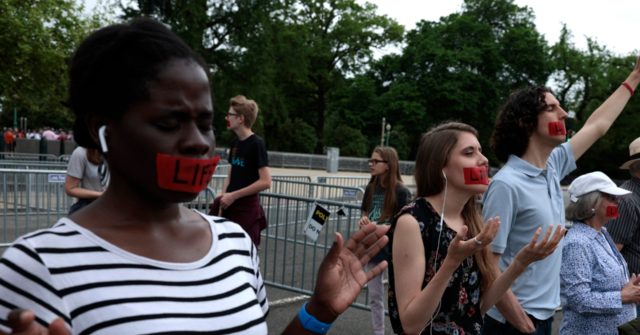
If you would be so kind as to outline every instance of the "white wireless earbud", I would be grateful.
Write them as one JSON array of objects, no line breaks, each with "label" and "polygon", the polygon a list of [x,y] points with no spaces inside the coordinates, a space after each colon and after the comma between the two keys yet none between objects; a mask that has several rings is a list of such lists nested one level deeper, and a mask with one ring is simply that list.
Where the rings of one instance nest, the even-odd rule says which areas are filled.
[{"label": "white wireless earbud", "polygon": [[98,136],[100,145],[103,152],[103,153],[107,153],[108,152],[108,148],[106,140],[105,131],[106,133],[106,125],[102,125],[98,130]]},{"label": "white wireless earbud", "polygon": [[447,186],[448,182],[446,174],[444,171],[445,170],[441,170],[443,176],[445,180],[444,190],[444,194],[442,208],[440,221],[438,222],[437,227],[438,231],[441,232],[443,227],[443,223],[444,215],[445,204],[447,192]]}]

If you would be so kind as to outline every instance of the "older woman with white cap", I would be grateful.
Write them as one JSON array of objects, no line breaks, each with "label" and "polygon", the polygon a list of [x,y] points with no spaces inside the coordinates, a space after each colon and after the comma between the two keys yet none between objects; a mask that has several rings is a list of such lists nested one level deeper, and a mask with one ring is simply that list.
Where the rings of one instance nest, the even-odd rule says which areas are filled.
[{"label": "older woman with white cap", "polygon": [[566,209],[566,218],[574,223],[564,239],[561,270],[561,296],[563,304],[563,318],[560,330],[560,334],[618,334],[617,326],[636,318],[635,303],[640,303],[640,277],[630,276],[625,262],[604,226],[608,220],[617,216],[618,197],[631,193],[617,186],[614,182],[602,172],[592,172],[576,178],[569,187],[570,202]]},{"label": "older woman with white cap", "polygon": [[[628,268],[631,273],[640,273],[640,136],[630,143],[629,148],[629,159],[619,167],[620,169],[627,170],[631,178],[622,183],[619,187],[633,192],[630,195],[622,198],[619,203],[619,217],[608,222],[606,227],[617,247],[627,262]],[[637,305],[636,311],[640,315],[640,305]]]}]

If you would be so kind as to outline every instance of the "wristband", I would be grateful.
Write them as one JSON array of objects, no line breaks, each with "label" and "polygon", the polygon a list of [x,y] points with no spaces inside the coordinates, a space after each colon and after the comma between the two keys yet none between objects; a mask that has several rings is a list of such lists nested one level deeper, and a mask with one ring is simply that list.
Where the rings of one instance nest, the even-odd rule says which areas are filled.
[{"label": "wristband", "polygon": [[632,88],[630,84],[625,81],[621,85],[624,87],[630,92],[631,96],[633,96],[635,92],[636,91]]},{"label": "wristband", "polygon": [[327,323],[319,321],[313,316],[306,311],[306,307],[309,302],[305,302],[305,304],[300,309],[298,314],[298,318],[300,322],[304,329],[317,334],[326,334],[331,326],[331,323]]}]

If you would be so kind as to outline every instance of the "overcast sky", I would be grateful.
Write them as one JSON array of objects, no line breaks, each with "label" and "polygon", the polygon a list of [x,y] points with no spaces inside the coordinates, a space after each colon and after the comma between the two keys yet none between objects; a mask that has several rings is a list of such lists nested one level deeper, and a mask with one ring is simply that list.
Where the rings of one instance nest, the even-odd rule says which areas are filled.
[{"label": "overcast sky", "polygon": [[[640,23],[640,0],[614,0],[598,1],[576,0],[514,0],[517,5],[530,7],[534,11],[537,30],[542,33],[550,44],[557,42],[562,24],[566,23],[573,36],[572,42],[580,49],[586,49],[586,36],[593,38],[613,52],[625,55],[640,50],[640,39],[637,34]],[[366,0],[377,5],[380,14],[385,14],[395,19],[409,30],[415,27],[415,23],[423,19],[430,21],[437,21],[441,17],[461,10],[463,0]]]}]

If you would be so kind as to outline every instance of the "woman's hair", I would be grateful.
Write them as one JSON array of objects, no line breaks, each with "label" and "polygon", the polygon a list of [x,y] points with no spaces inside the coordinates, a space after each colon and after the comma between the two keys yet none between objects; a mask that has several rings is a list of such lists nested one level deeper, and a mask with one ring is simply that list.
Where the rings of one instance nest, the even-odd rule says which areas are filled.
[{"label": "woman's hair", "polygon": [[545,98],[546,93],[551,93],[550,89],[543,86],[530,86],[514,92],[509,96],[506,102],[501,109],[496,119],[495,127],[490,140],[490,146],[498,159],[503,162],[506,162],[511,154],[521,157],[527,149],[529,142],[529,138],[537,126],[539,113],[546,109],[547,106]]},{"label": "woman's hair", "polygon": [[589,219],[595,215],[595,209],[602,196],[601,192],[597,191],[593,191],[578,197],[578,201],[574,202],[570,201],[565,210],[565,216],[567,220],[578,221],[583,221]]},{"label": "woman's hair", "polygon": [[442,170],[447,164],[450,153],[457,143],[458,139],[458,135],[462,132],[467,132],[472,134],[477,137],[478,133],[476,129],[469,125],[457,122],[445,122],[433,128],[422,136],[417,152],[414,173],[414,177],[417,189],[417,197],[425,197],[438,194],[444,190],[445,182]]},{"label": "woman's hair", "polygon": [[86,152],[86,157],[88,161],[95,165],[99,165],[103,162],[104,158],[101,153],[99,149],[91,148],[85,148]]},{"label": "woman's hair", "polygon": [[95,31],[82,42],[74,54],[70,64],[70,76],[68,105],[76,117],[73,129],[76,142],[85,148],[100,148],[90,135],[89,124],[90,119],[95,116],[114,119],[118,119],[135,103],[144,101],[149,98],[148,83],[156,79],[164,64],[174,59],[186,59],[194,61],[206,70],[207,68],[201,58],[173,32],[160,22],[145,18],[138,18],[126,23],[110,25]]},{"label": "woman's hair", "polygon": [[378,221],[383,222],[387,220],[390,220],[395,213],[395,209],[397,204],[396,191],[397,186],[402,184],[402,180],[399,167],[399,161],[397,152],[393,147],[383,146],[376,146],[372,152],[380,154],[381,159],[385,161],[389,168],[383,175],[376,176],[372,176],[366,188],[367,190],[367,197],[363,201],[365,205],[364,208],[370,209],[373,195],[378,184],[384,189],[384,204]]},{"label": "woman's hair", "polygon": [[248,99],[242,95],[238,95],[230,99],[230,107],[237,113],[244,116],[244,124],[247,128],[251,128],[255,122],[257,118],[258,111],[258,107],[257,103],[253,100]]},{"label": "woman's hair", "polygon": [[[414,176],[417,188],[417,197],[425,197],[439,194],[444,191],[446,180],[443,175],[443,168],[447,165],[449,156],[457,143],[460,134],[464,132],[470,133],[477,137],[479,132],[473,127],[464,123],[454,122],[445,122],[433,128],[422,136],[417,152]],[[484,225],[479,206],[476,202],[474,197],[470,197],[463,207],[462,216],[471,236],[475,236],[480,233]],[[495,278],[489,248],[484,248],[474,255],[483,277],[482,288],[486,289]]]}]

